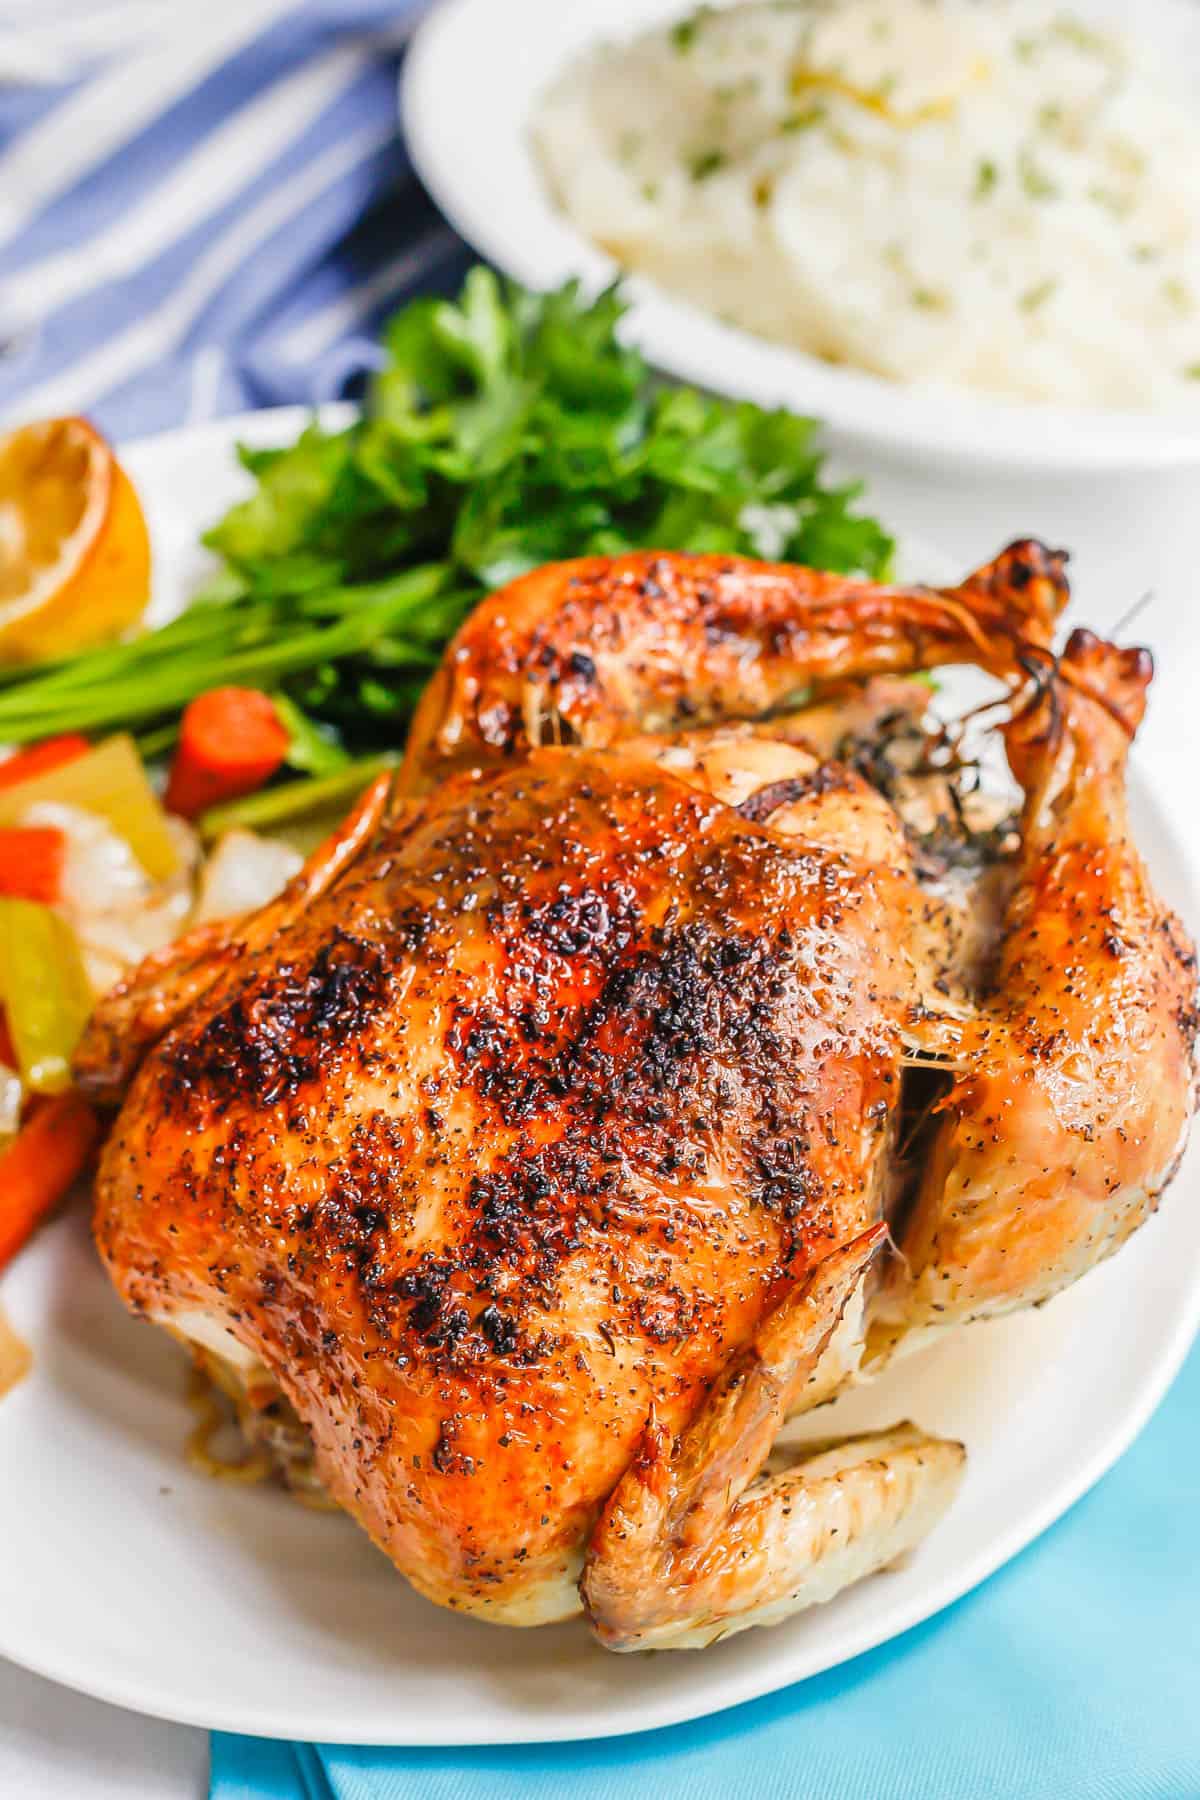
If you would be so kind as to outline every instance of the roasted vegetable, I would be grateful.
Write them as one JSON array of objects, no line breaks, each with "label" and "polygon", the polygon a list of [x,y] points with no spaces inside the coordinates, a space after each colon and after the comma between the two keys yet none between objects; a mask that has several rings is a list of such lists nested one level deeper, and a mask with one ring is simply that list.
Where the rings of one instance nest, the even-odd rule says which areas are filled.
[{"label": "roasted vegetable", "polygon": [[26,1088],[36,1093],[59,1093],[70,1084],[70,1061],[92,1007],[93,996],[71,926],[53,909],[27,900],[0,898],[0,989],[18,1069]]},{"label": "roasted vegetable", "polygon": [[49,905],[59,899],[67,848],[64,832],[52,826],[35,826],[0,828],[0,895],[37,901]]},{"label": "roasted vegetable", "polygon": [[39,1104],[16,1137],[0,1154],[0,1271],[21,1247],[39,1223],[65,1195],[85,1167],[99,1134],[99,1122],[92,1108],[75,1093],[67,1093]]},{"label": "roasted vegetable", "polygon": [[0,787],[0,827],[20,825],[31,807],[46,802],[77,808],[106,820],[129,845],[153,880],[166,880],[178,867],[178,856],[164,810],[149,785],[144,768],[131,737],[119,733],[85,754],[8,788]]},{"label": "roasted vegetable", "polygon": [[88,739],[79,733],[68,733],[31,744],[0,761],[0,789],[17,785],[85,755],[90,747]]},{"label": "roasted vegetable", "polygon": [[261,787],[285,762],[290,744],[290,736],[268,694],[253,688],[224,687],[211,690],[191,701],[185,710],[165,796],[167,808],[190,819],[209,808],[240,797]]}]

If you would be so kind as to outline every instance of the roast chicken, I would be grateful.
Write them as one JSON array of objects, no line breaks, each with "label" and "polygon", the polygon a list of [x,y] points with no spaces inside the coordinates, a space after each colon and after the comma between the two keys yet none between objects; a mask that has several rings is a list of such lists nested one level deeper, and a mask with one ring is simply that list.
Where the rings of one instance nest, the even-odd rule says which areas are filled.
[{"label": "roast chicken", "polygon": [[[285,1402],[310,1436],[319,1480],[423,1595],[481,1619],[530,1626],[580,1613],[612,1649],[696,1646],[826,1599],[914,1546],[954,1499],[966,1451],[911,1424],[772,1456],[783,1423],[947,1328],[1044,1301],[1118,1247],[1154,1209],[1179,1159],[1195,1095],[1196,965],[1187,933],[1154,893],[1125,818],[1124,768],[1152,672],[1148,655],[1076,631],[1059,655],[1050,648],[1067,591],[1062,556],[1023,541],[953,590],[868,584],[795,567],[661,553],[576,561],[536,571],[483,603],[462,628],[421,705],[400,775],[381,779],[277,901],[251,917],[205,927],[144,966],[100,1006],[78,1058],[79,1081],[119,1108],[98,1171],[95,1240],[124,1302],[214,1359],[258,1408]],[[925,719],[930,688],[913,673],[958,661],[999,678],[999,730],[1021,797],[996,813],[960,777],[955,739]]]}]

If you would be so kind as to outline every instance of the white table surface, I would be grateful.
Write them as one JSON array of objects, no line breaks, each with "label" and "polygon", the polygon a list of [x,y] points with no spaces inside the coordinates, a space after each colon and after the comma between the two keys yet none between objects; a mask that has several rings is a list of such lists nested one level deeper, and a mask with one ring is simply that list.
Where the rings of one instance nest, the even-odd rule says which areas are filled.
[{"label": "white table surface", "polygon": [[[1138,749],[1142,764],[1180,819],[1192,818],[1200,831],[1200,802],[1194,798],[1196,764],[1200,749],[1200,471],[1180,475],[1063,482],[988,479],[984,484],[875,464],[850,452],[845,465],[869,476],[872,504],[893,529],[941,548],[968,570],[1015,536],[1035,535],[1072,550],[1074,599],[1069,619],[1105,631],[1145,593],[1154,597],[1125,635],[1126,641],[1148,642],[1156,652],[1158,674]],[[207,1793],[207,1737],[203,1732],[146,1719],[85,1699],[0,1661],[0,1800],[194,1800]]]},{"label": "white table surface", "polygon": [[200,1730],[147,1719],[78,1695],[0,1660],[0,1795],[5,1800],[201,1800],[208,1792],[208,1736]]}]

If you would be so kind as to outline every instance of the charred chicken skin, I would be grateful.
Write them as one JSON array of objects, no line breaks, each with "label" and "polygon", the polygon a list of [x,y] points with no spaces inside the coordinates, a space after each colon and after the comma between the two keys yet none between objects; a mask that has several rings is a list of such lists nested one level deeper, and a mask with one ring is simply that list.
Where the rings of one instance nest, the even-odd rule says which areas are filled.
[{"label": "charred chicken skin", "polygon": [[[784,1423],[937,1329],[1046,1299],[1120,1244],[1155,1206],[1180,1153],[1194,1096],[1195,960],[1183,929],[1153,893],[1124,815],[1124,764],[1150,678],[1149,658],[1076,631],[1060,657],[1049,648],[1066,593],[1062,558],[1026,541],[953,590],[873,586],[797,568],[663,554],[591,560],[539,570],[483,603],[461,631],[423,702],[395,790],[383,779],[280,899],[254,917],[201,931],[141,970],[101,1006],[79,1056],[79,1079],[120,1106],[97,1181],[96,1241],[125,1302],[289,1401],[310,1432],[323,1482],[422,1594],[477,1617],[524,1626],[584,1612],[602,1642],[615,1648],[696,1646],[822,1600],[916,1544],[955,1495],[965,1450],[908,1424],[766,1462]],[[919,721],[927,693],[910,672],[964,660],[982,664],[1009,687],[1005,749],[1025,799],[1015,830],[978,879],[954,886],[897,792],[867,777],[886,722]]]}]

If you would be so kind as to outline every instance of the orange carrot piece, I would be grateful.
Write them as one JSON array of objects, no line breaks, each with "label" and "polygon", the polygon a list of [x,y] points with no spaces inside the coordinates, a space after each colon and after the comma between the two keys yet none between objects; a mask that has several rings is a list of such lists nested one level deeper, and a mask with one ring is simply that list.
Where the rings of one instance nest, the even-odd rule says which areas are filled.
[{"label": "orange carrot piece", "polygon": [[66,1093],[40,1103],[0,1158],[0,1271],[17,1252],[37,1226],[65,1194],[84,1169],[100,1131],[99,1119],[91,1107],[75,1093]]},{"label": "orange carrot piece", "polygon": [[13,786],[74,760],[87,753],[91,747],[87,738],[76,732],[49,738],[20,749],[0,763],[0,789]]},{"label": "orange carrot piece", "polygon": [[214,805],[241,797],[261,786],[285,761],[291,740],[268,695],[256,689],[224,687],[200,695],[186,707],[165,797],[167,809],[191,819]]},{"label": "orange carrot piece", "polygon": [[59,898],[67,845],[65,834],[56,827],[0,827],[0,895],[53,905]]}]

